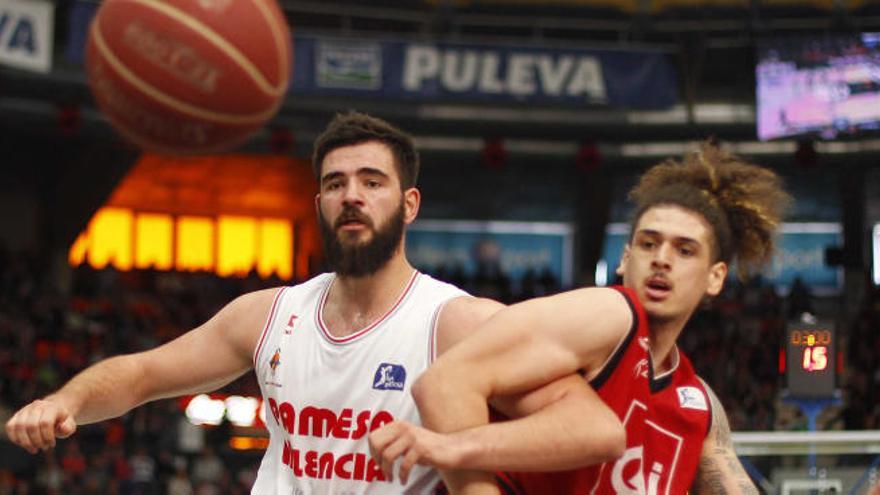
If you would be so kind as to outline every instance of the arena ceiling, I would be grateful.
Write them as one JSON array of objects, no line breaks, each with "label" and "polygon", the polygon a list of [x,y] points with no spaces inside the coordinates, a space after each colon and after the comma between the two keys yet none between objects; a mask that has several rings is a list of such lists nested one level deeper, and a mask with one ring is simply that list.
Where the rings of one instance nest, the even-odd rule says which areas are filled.
[{"label": "arena ceiling", "polygon": [[[484,137],[499,137],[509,140],[513,149],[527,149],[537,153],[573,153],[584,140],[599,142],[623,154],[623,146],[635,153],[654,143],[667,145],[715,135],[726,141],[749,143],[756,141],[754,118],[754,69],[756,40],[764,37],[880,30],[880,3],[864,1],[762,2],[727,1],[625,0],[599,2],[582,0],[532,1],[352,1],[332,2],[283,0],[279,1],[295,32],[353,38],[395,37],[410,40],[507,43],[628,50],[649,48],[667,54],[678,74],[679,105],[663,110],[632,110],[604,107],[529,106],[508,104],[381,101],[341,97],[288,98],[272,126],[291,130],[300,154],[306,154],[312,138],[334,112],[354,107],[390,119],[417,135],[424,149],[450,152],[479,150]],[[65,18],[72,2],[56,1],[56,65],[47,76],[0,68],[0,123],[7,131],[43,133],[65,119],[59,108],[77,108],[83,139],[110,137],[109,128],[95,108],[81,67],[64,62]],[[764,152],[791,153],[792,143],[770,143]],[[273,135],[268,128],[250,146],[265,147]],[[857,144],[854,151],[865,151]]]}]

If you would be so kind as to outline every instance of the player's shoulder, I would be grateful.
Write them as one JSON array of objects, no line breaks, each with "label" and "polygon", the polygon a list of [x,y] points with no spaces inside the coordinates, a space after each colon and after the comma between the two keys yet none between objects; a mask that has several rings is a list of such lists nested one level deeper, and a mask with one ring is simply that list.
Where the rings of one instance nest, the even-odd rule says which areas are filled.
[{"label": "player's shoulder", "polygon": [[270,313],[278,303],[282,296],[299,297],[312,293],[317,293],[323,290],[332,277],[331,273],[324,273],[298,284],[286,286],[278,286],[249,292],[241,295],[234,300],[225,308],[226,312],[248,317],[263,318]]},{"label": "player's shoulder", "polygon": [[439,280],[427,274],[419,272],[416,277],[416,290],[433,292],[447,298],[463,296],[468,296],[469,294],[464,290],[451,283]]},{"label": "player's shoulder", "polygon": [[486,298],[475,297],[465,294],[456,297],[452,297],[439,308],[436,323],[437,354],[442,354],[446,350],[473,333],[478,328],[500,310],[505,307],[502,303]]},{"label": "player's shoulder", "polygon": [[545,307],[553,309],[550,314],[557,317],[564,317],[577,322],[579,326],[593,330],[605,327],[614,339],[630,333],[634,321],[640,321],[637,301],[631,300],[629,294],[616,287],[584,287],[541,298]]},{"label": "player's shoulder", "polygon": [[630,311],[634,317],[647,322],[647,318],[642,305],[635,290],[621,285],[608,286],[608,290],[618,293],[622,300],[625,301]]},{"label": "player's shoulder", "polygon": [[591,303],[598,302],[610,302],[620,307],[624,302],[637,303],[638,302],[633,291],[622,286],[613,286],[601,287],[591,286],[572,289],[552,296],[546,296],[552,299],[567,298],[572,298]]},{"label": "player's shoulder", "polygon": [[474,321],[481,322],[486,320],[500,310],[506,306],[498,301],[486,298],[473,296],[463,293],[449,299],[443,306],[440,311],[438,318],[438,325],[442,326],[447,323],[453,326],[458,326],[465,321]]},{"label": "player's shoulder", "polygon": [[287,293],[296,294],[303,294],[323,291],[336,275],[331,272],[326,272],[317,275],[305,281],[293,285],[277,288],[282,289]]}]

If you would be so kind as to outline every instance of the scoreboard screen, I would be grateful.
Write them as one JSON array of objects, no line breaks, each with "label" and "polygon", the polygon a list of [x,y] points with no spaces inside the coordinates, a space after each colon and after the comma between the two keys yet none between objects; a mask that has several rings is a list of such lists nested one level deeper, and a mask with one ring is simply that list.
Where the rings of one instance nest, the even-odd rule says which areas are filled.
[{"label": "scoreboard screen", "polygon": [[785,368],[790,397],[814,399],[829,398],[833,396],[836,388],[836,340],[833,325],[817,323],[791,323],[786,330],[786,359]]}]

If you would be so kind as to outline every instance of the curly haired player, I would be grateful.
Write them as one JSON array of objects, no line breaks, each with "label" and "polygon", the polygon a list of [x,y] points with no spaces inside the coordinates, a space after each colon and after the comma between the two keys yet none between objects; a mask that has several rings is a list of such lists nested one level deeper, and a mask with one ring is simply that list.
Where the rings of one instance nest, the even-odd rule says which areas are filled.
[{"label": "curly haired player", "polygon": [[[649,169],[629,195],[637,207],[630,238],[616,272],[623,277],[624,290],[636,296],[631,308],[609,295],[610,289],[589,288],[521,303],[499,311],[482,325],[480,330],[438,359],[412,390],[426,426],[459,443],[489,427],[486,400],[495,395],[527,388],[580,368],[583,375],[623,421],[627,432],[627,448],[621,458],[596,466],[560,472],[502,474],[499,478],[501,488],[511,493],[639,493],[656,494],[757,492],[734,454],[726,414],[711,390],[696,376],[687,358],[676,348],[676,340],[703,298],[720,293],[732,262],[736,261],[742,273],[768,260],[773,252],[773,234],[790,199],[777,175],[770,170],[747,163],[705,142],[699,150],[680,161],[668,160]],[[405,458],[404,466],[414,462],[432,464],[444,445],[435,434],[404,423],[394,423],[372,434],[374,452],[387,467],[398,455]],[[609,355],[597,351],[597,342],[614,342],[637,324],[640,314],[646,314],[650,360],[635,363],[621,358],[620,348]],[[636,394],[625,402],[618,401],[620,379],[636,381],[648,375],[651,392],[644,398]],[[451,489],[468,493],[476,483],[473,471],[452,471],[444,474]],[[510,468],[523,471],[549,470],[547,463],[528,465],[528,455]],[[462,469],[480,468],[463,460],[460,465],[439,467]],[[548,436],[538,441],[561,444],[561,439]]]},{"label": "curly haired player", "polygon": [[[673,236],[674,227],[695,223],[694,232],[703,232],[696,238],[703,249],[708,248],[710,270],[717,270],[722,283],[730,264],[735,261],[741,276],[769,261],[774,250],[774,233],[790,199],[775,172],[748,163],[711,145],[703,145],[700,150],[681,161],[665,161],[646,172],[630,193],[630,198],[637,207],[632,237],[625,251],[618,272],[626,279],[641,279],[640,299],[651,321],[651,352],[655,362],[652,400],[649,409],[650,426],[642,462],[648,493],[679,493],[692,492],[701,493],[757,493],[734,453],[727,417],[717,397],[695,373],[689,361],[675,344],[694,309],[670,304],[689,284],[675,274],[681,260],[693,257],[692,242]],[[660,256],[663,249],[675,250],[679,251]]]}]

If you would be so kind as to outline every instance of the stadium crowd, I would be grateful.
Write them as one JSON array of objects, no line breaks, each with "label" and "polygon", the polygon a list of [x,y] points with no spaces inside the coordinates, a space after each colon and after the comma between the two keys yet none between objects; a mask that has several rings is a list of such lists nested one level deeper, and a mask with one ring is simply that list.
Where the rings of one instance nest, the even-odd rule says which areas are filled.
[{"label": "stadium crowd", "polygon": [[[84,266],[73,270],[69,291],[61,293],[34,256],[0,250],[0,422],[4,423],[17,408],[54,390],[81,369],[105,357],[152,348],[201,323],[240,293],[285,283],[279,280],[263,280],[254,275],[243,278],[221,278],[208,274],[186,274],[173,272],[97,270]],[[5,441],[0,441],[0,494],[229,494],[248,493],[259,463],[260,452],[233,450],[229,443],[232,427],[227,423],[211,428],[190,425],[178,401],[170,400],[145,405],[118,419],[81,427],[73,437],[60,441],[57,449],[32,456]],[[787,318],[809,308],[811,300],[806,287],[798,287],[786,299],[758,279],[746,284],[731,284],[719,298],[706,304],[684,332],[682,344],[700,374],[711,384],[728,410],[733,430],[763,430],[803,428],[803,422],[780,422],[778,352]],[[874,289],[850,334],[846,361],[845,402],[835,426],[850,429],[878,428],[880,409],[875,393],[880,383],[880,337],[874,330],[880,326],[880,292]],[[468,277],[462,270],[440,268],[433,273],[472,292],[510,302],[563,289],[549,272],[538,269],[515,281],[496,268]],[[224,389],[233,394],[259,396],[258,384],[250,372]]]}]

